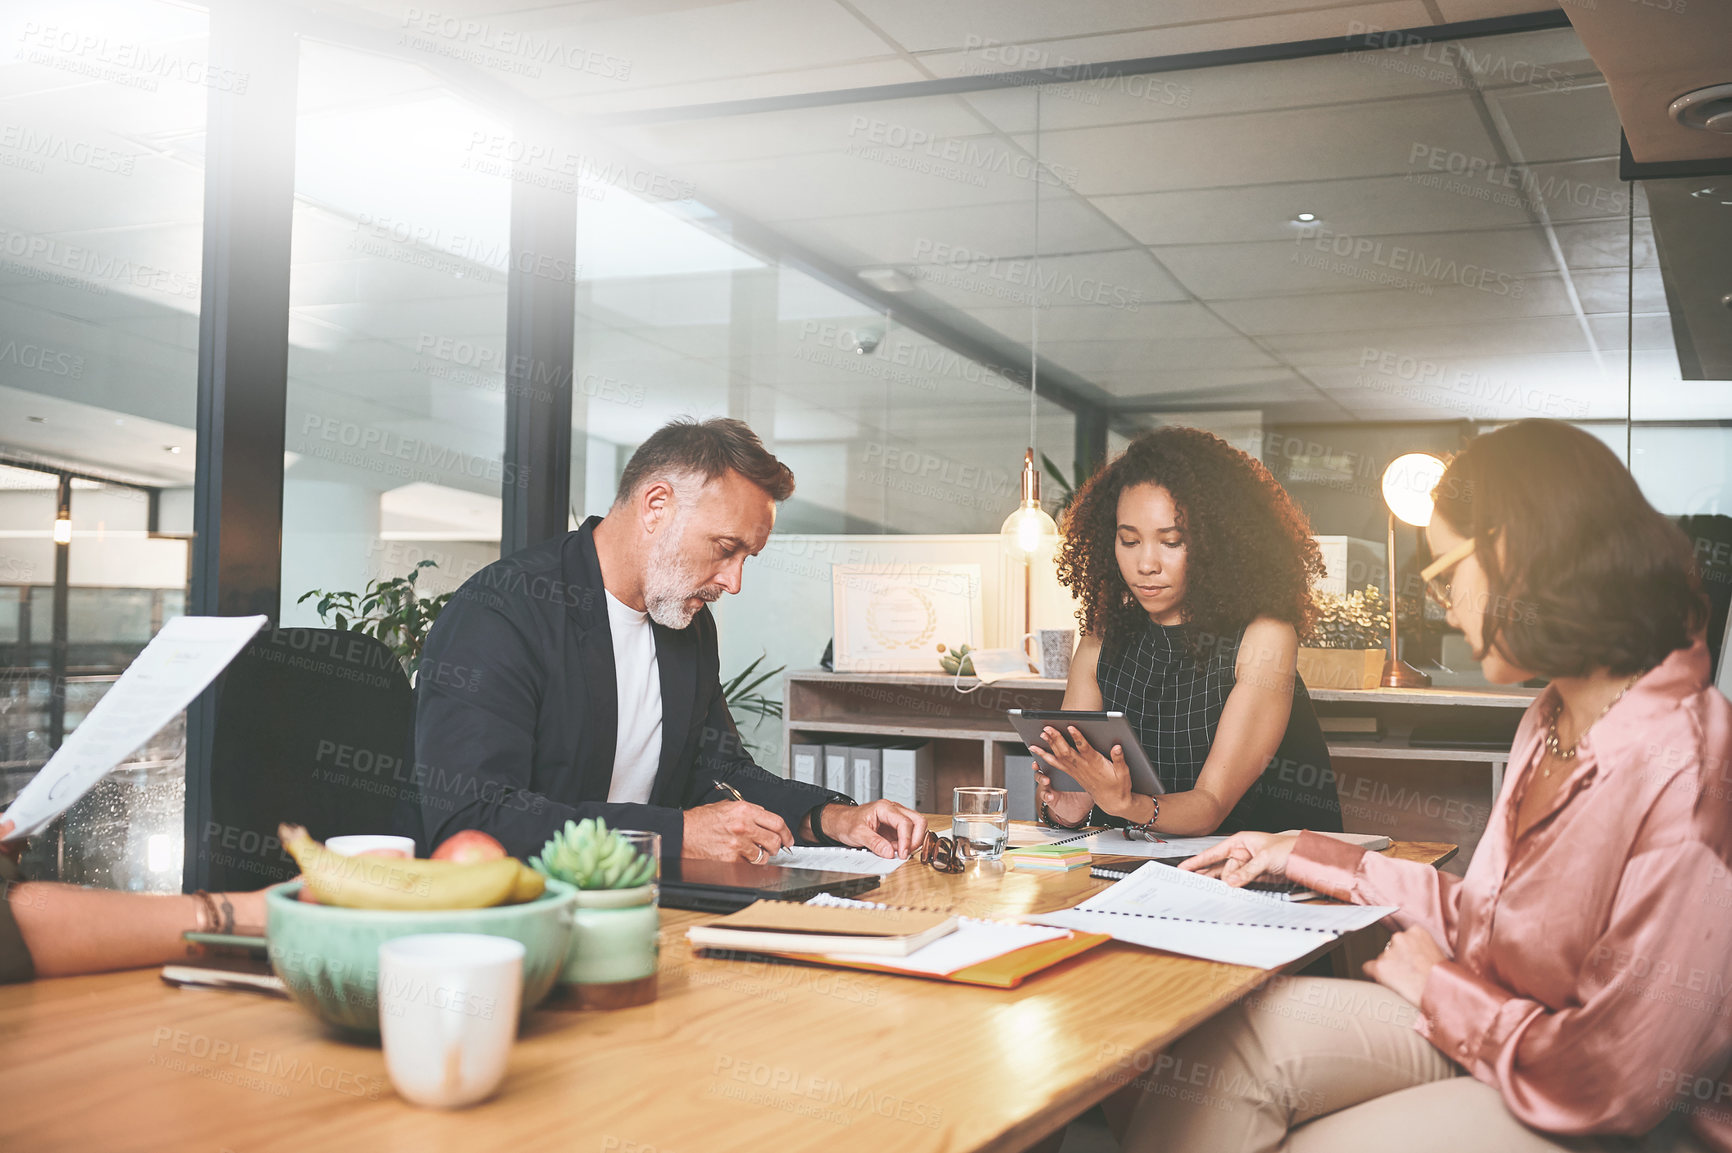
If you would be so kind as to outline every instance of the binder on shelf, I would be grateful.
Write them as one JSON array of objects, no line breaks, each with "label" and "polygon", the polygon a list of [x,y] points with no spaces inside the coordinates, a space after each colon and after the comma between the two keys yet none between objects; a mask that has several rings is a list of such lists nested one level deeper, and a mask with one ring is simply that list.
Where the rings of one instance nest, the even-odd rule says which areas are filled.
[{"label": "binder on shelf", "polygon": [[850,777],[849,755],[851,746],[837,744],[823,745],[823,787],[834,792],[847,794],[850,786]]},{"label": "binder on shelf", "polygon": [[858,803],[865,804],[879,799],[882,795],[882,748],[874,745],[856,745],[849,749],[849,787],[843,790]]},{"label": "binder on shelf", "polygon": [[1032,755],[1008,753],[1003,757],[1004,775],[1004,786],[1007,790],[1007,810],[1011,820],[1033,821],[1037,819],[1035,782],[1033,774],[1034,762]]},{"label": "binder on shelf", "polygon": [[882,798],[893,801],[920,812],[935,812],[936,789],[932,745],[927,742],[904,742],[885,747],[881,752]]},{"label": "binder on shelf", "polygon": [[812,784],[821,784],[824,747],[819,745],[797,743],[790,745],[792,780]]}]

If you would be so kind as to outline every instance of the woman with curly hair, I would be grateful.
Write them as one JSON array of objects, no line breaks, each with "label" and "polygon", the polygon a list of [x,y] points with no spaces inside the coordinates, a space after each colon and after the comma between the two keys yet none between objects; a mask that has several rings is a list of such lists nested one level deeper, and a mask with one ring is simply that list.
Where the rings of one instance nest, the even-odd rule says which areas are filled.
[{"label": "woman with curly hair", "polygon": [[[1075,728],[1044,733],[1052,751],[1036,750],[1037,798],[1049,823],[1129,825],[1178,836],[1296,828],[1340,831],[1340,810],[1326,744],[1296,665],[1298,638],[1312,615],[1310,584],[1324,569],[1304,515],[1261,463],[1209,432],[1169,426],[1142,435],[1082,487],[1067,514],[1058,578],[1078,596],[1083,636],[1072,663],[1063,709],[1124,711],[1168,792],[1158,797],[1134,793],[1122,750],[1094,751]],[[1047,768],[1061,770],[1086,791],[1058,791]]]}]

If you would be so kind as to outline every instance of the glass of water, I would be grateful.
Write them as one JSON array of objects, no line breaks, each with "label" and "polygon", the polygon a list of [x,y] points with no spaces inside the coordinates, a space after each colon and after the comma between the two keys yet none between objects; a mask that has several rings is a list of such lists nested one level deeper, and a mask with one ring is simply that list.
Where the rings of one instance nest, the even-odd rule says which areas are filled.
[{"label": "glass of water", "polygon": [[953,804],[952,836],[969,844],[974,857],[990,860],[999,859],[1008,843],[1007,789],[994,787],[959,787],[954,789]]}]

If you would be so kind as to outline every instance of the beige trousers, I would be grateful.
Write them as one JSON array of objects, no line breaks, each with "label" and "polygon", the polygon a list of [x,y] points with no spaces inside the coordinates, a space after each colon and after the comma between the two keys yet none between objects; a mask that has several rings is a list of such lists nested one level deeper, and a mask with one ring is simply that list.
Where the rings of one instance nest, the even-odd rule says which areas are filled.
[{"label": "beige trousers", "polygon": [[1129,1153],[1359,1153],[1551,1153],[1558,1150],[1600,1153],[1692,1153],[1699,1148],[1675,1123],[1643,1140],[1624,1138],[1554,1138],[1526,1127],[1509,1113],[1496,1090],[1469,1076],[1412,1029],[1418,1010],[1399,995],[1371,982],[1299,976],[1279,979],[1202,1025],[1159,1056],[1140,1063],[1134,1083],[1141,1090],[1121,1146]]}]

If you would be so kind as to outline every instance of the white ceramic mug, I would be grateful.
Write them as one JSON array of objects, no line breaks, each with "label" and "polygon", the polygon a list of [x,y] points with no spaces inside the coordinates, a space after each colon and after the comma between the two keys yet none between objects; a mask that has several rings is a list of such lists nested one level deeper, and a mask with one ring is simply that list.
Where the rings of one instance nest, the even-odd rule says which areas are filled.
[{"label": "white ceramic mug", "polygon": [[325,847],[335,853],[345,856],[355,856],[365,852],[389,851],[399,853],[405,859],[415,858],[416,845],[413,838],[404,836],[368,834],[334,836],[325,841]]},{"label": "white ceramic mug", "polygon": [[1072,628],[1044,628],[1025,633],[1021,641],[1026,652],[1030,640],[1036,640],[1035,652],[1030,656],[1030,662],[1043,678],[1065,679],[1068,675],[1071,660],[1077,641],[1076,630]]},{"label": "white ceramic mug", "polygon": [[503,1080],[518,1024],[525,946],[517,940],[482,934],[450,933],[413,935],[387,941],[379,947],[378,1005],[385,1061],[392,1084],[401,1096],[418,1105],[449,1108],[471,1105],[489,1096]]}]

